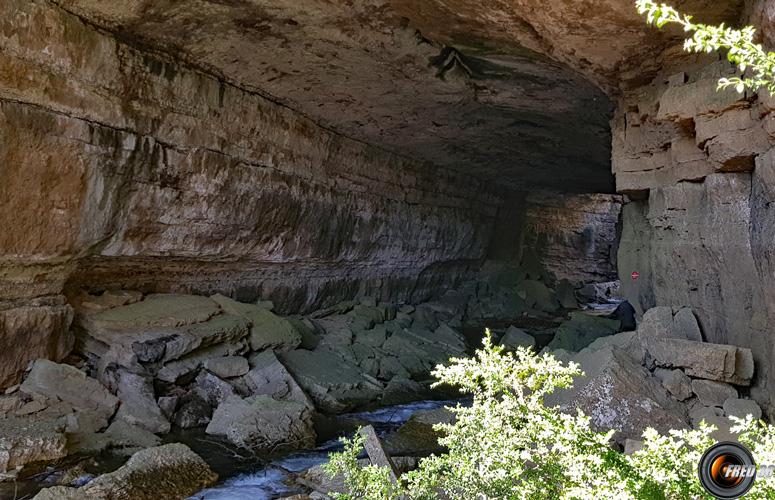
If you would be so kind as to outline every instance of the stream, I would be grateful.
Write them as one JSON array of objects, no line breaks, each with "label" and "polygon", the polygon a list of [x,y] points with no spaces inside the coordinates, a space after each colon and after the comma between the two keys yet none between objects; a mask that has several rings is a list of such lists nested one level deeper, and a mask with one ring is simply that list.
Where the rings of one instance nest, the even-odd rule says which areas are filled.
[{"label": "stream", "polygon": [[329,453],[343,449],[338,437],[350,435],[358,425],[372,424],[381,438],[401,426],[415,411],[433,409],[448,405],[455,405],[454,401],[437,401],[427,400],[406,404],[386,407],[371,411],[338,415],[325,425],[327,429],[322,432],[323,440],[315,449],[295,452],[275,457],[256,466],[251,466],[238,460],[230,464],[221,462],[211,453],[201,453],[201,447],[193,443],[187,443],[193,448],[200,448],[199,452],[221,476],[221,481],[215,486],[204,490],[192,496],[189,500],[267,500],[304,492],[301,488],[289,483],[290,475],[326,462]]}]

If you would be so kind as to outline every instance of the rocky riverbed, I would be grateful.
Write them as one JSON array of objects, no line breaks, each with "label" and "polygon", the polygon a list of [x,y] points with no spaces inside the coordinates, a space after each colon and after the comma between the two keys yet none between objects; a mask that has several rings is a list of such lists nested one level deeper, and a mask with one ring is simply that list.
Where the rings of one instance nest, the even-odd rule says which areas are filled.
[{"label": "rocky riverbed", "polygon": [[457,397],[451,390],[429,389],[432,368],[454,356],[466,356],[480,343],[485,327],[492,327],[495,339],[510,350],[525,345],[580,364],[585,373],[571,389],[554,394],[550,402],[568,410],[583,409],[598,428],[617,428],[616,447],[633,447],[646,425],[662,431],[696,425],[701,419],[719,426],[718,437],[729,436],[729,416],[762,411],[746,396],[755,371],[750,349],[707,343],[691,308],[656,307],[646,312],[636,326],[633,308],[616,298],[616,283],[581,286],[556,278],[529,258],[518,266],[491,262],[469,280],[432,301],[418,304],[385,303],[366,296],[305,315],[283,316],[274,313],[272,302],[242,303],[221,295],[144,294],[127,290],[106,290],[99,294],[77,293],[70,299],[75,308],[74,352],[63,364],[41,359],[32,362],[21,384],[0,395],[0,463],[3,495],[32,494],[46,486],[35,498],[106,498],[103,492],[114,488],[128,499],[146,484],[155,484],[155,470],[143,465],[166,460],[192,470],[183,482],[170,481],[155,497],[238,498],[243,495],[266,497],[327,492],[342,486],[325,478],[318,466],[340,437],[361,424],[377,423],[388,452],[407,468],[438,448],[431,425],[452,418],[439,402],[395,406],[422,400]]}]

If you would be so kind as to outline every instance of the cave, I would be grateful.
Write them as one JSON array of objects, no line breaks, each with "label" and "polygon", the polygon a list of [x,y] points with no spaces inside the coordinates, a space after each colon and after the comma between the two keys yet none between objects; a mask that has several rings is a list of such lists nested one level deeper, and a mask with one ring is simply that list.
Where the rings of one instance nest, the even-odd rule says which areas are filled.
[{"label": "cave", "polygon": [[[382,0],[353,2],[225,0],[95,2],[91,0],[5,0],[0,28],[0,390],[0,497],[14,478],[36,494],[35,465],[83,453],[99,435],[103,453],[127,424],[159,436],[207,425],[208,434],[231,437],[235,423],[215,418],[223,406],[248,415],[258,404],[287,406],[300,450],[314,447],[316,434],[298,423],[315,421],[318,439],[335,415],[430,399],[425,384],[433,364],[476,348],[488,327],[495,336],[589,362],[619,377],[615,398],[649,401],[658,410],[602,418],[601,401],[581,391],[565,398],[621,431],[621,447],[647,424],[663,429],[694,425],[699,415],[723,422],[728,401],[754,402],[761,416],[772,418],[772,331],[775,324],[775,215],[775,100],[766,92],[717,90],[718,80],[736,73],[722,53],[685,53],[680,29],[649,27],[630,1],[540,3],[530,0]],[[685,0],[679,7],[707,24],[754,25],[764,47],[775,47],[775,7],[766,0]],[[717,402],[702,387],[707,380],[724,385],[727,397]],[[229,445],[239,446],[267,429],[241,429]],[[32,419],[35,437],[20,431],[22,419]],[[132,449],[151,448],[156,438],[147,435]],[[648,395],[636,388],[638,377],[648,379]]]}]

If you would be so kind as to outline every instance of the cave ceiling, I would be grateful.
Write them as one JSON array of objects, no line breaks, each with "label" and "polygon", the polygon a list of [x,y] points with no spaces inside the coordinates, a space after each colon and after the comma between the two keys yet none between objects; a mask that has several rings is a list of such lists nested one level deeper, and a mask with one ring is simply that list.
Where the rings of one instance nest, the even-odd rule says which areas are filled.
[{"label": "cave ceiling", "polygon": [[[557,0],[552,2],[529,0],[143,0],[50,0],[57,5],[137,46],[171,55],[299,112],[323,126],[344,135],[396,153],[516,189],[550,188],[568,191],[611,191],[609,121],[615,95],[621,87],[648,80],[658,68],[658,50],[678,34],[663,34],[646,27],[635,11],[631,0]],[[740,1],[691,0],[675,3],[688,12],[701,11],[706,22],[739,18]]]}]

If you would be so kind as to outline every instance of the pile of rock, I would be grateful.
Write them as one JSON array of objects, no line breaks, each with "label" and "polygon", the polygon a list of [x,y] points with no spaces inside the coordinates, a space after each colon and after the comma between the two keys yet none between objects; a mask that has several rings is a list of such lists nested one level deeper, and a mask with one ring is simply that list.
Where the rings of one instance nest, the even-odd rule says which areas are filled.
[{"label": "pile of rock", "polygon": [[691,309],[682,307],[656,307],[646,312],[636,331],[600,338],[576,354],[559,353],[562,357],[579,363],[586,375],[577,379],[573,388],[556,393],[547,401],[571,412],[580,407],[598,429],[618,429],[616,439],[622,442],[626,439],[637,440],[647,426],[662,432],[699,425],[702,420],[717,427],[714,437],[718,439],[734,439],[729,430],[731,423],[727,417],[751,414],[758,419],[763,414],[755,401],[740,397],[751,384],[755,372],[751,349],[704,342],[700,328]]}]

